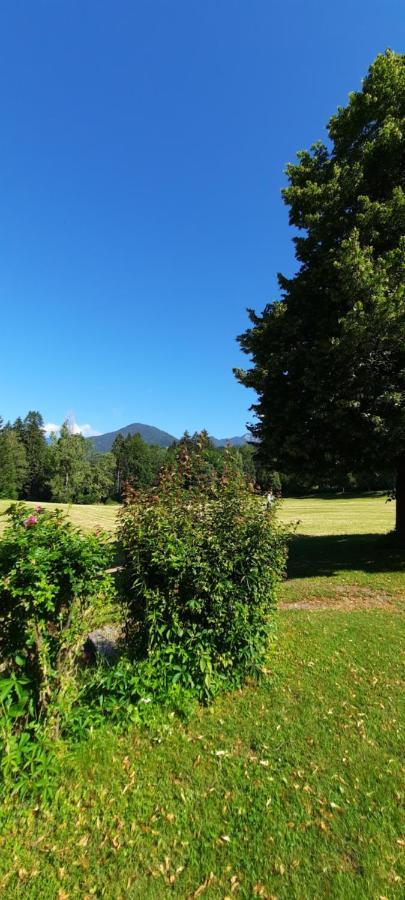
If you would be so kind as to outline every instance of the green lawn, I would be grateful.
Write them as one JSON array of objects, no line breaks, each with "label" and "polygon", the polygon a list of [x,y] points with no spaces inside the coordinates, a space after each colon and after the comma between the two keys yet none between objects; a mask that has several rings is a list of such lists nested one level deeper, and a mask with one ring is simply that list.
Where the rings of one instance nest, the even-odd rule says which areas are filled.
[{"label": "green lawn", "polygon": [[[68,512],[69,516],[74,524],[84,529],[89,530],[99,527],[106,530],[114,530],[115,521],[118,505],[71,505],[60,503],[49,503],[41,501],[41,506],[47,509],[63,509]],[[5,500],[0,499],[0,532],[4,529],[6,522],[5,518],[3,514],[13,501]],[[36,504],[28,504],[30,507]]]},{"label": "green lawn", "polygon": [[376,610],[347,613],[289,611],[280,614],[279,641],[269,661],[270,674],[262,683],[216,701],[211,708],[200,710],[186,726],[175,720],[151,734],[134,730],[120,739],[106,729],[66,757],[57,800],[49,810],[15,806],[7,813],[0,839],[0,889],[2,897],[58,898],[72,897],[147,898],[200,896],[194,892],[206,884],[203,897],[360,898],[400,897],[401,812],[400,805],[402,748],[400,732],[401,686],[400,651],[405,629],[398,613]]},{"label": "green lawn", "polygon": [[299,522],[295,538],[291,545],[288,572],[289,577],[282,590],[282,600],[290,602],[298,601],[302,602],[314,598],[329,600],[333,597],[366,602],[373,597],[382,603],[394,597],[405,599],[405,555],[400,553],[388,533],[394,529],[395,519],[395,503],[389,501],[383,496],[323,499],[316,498],[286,499],[282,505],[280,515],[284,522]]},{"label": "green lawn", "polygon": [[[339,592],[356,594],[364,599],[370,592],[378,592],[381,599],[404,590],[405,578],[404,560],[391,547],[385,535],[394,528],[395,512],[395,503],[386,501],[384,496],[322,499],[316,498],[288,498],[281,504],[280,517],[284,523],[298,523],[296,535],[290,551],[289,578],[282,588],[281,600],[291,602],[317,597],[329,598]],[[73,523],[85,529],[101,528],[113,531],[116,522],[117,506],[89,505],[71,505],[44,503],[45,508],[65,508]],[[0,530],[4,527],[5,519],[1,514],[11,502],[6,500],[0,500]]]},{"label": "green lawn", "polygon": [[[286,498],[281,505],[280,518],[287,523],[300,521],[298,531],[310,535],[384,533],[393,529],[395,516],[395,503],[387,502],[385,496],[357,497],[348,499],[343,496],[338,498],[321,499],[312,497],[308,498]],[[48,503],[40,503],[47,509],[61,508],[66,510],[75,524],[86,529],[91,529],[98,526],[109,530],[114,528],[118,505],[75,505]],[[0,517],[13,501],[0,499]],[[4,516],[2,522],[4,528]]]},{"label": "green lawn", "polygon": [[[283,607],[278,614],[278,639],[269,654],[268,671],[262,680],[195,712],[186,724],[169,717],[151,731],[132,729],[121,737],[105,728],[64,754],[58,794],[49,808],[14,801],[0,819],[0,896],[9,900],[16,898],[159,898],[163,897],[244,898],[393,898],[402,896],[400,857],[405,842],[401,814],[403,742],[403,672],[404,620],[400,609],[405,587],[404,560],[384,536],[393,526],[394,508],[382,498],[285,500],[281,514],[286,521],[303,520],[291,548],[290,575],[282,590]],[[114,509],[102,508],[113,524]],[[370,597],[381,607],[371,608]]]},{"label": "green lawn", "polygon": [[395,517],[395,503],[388,501],[385,495],[372,495],[349,497],[340,495],[336,497],[321,498],[317,497],[287,498],[282,503],[280,515],[281,519],[286,522],[300,522],[298,531],[311,535],[386,533],[394,529]]}]

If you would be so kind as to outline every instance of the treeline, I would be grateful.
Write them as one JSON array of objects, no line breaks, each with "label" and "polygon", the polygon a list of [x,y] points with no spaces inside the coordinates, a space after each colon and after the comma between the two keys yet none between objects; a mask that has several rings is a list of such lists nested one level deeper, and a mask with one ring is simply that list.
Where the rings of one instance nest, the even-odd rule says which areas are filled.
[{"label": "treeline", "polygon": [[162,469],[171,464],[175,456],[186,450],[192,457],[197,445],[203,455],[207,471],[224,472],[226,459],[231,457],[235,466],[262,491],[272,490],[285,495],[302,495],[314,492],[336,492],[392,490],[393,476],[390,470],[366,471],[354,475],[350,472],[332,471],[318,479],[299,472],[287,476],[264,465],[254,444],[247,444],[241,447],[215,448],[205,431],[191,436],[187,433],[177,442],[167,449],[145,443],[139,434],[116,437],[111,452],[101,453],[96,451],[92,442],[81,435],[73,433],[67,422],[61,427],[60,434],[46,439],[43,418],[38,411],[30,411],[24,419],[18,418],[13,424],[0,421],[0,498],[73,503],[91,503],[120,502],[128,485],[135,489],[152,487],[158,484]]},{"label": "treeline", "polygon": [[0,421],[0,498],[38,500],[53,500],[57,502],[92,503],[105,502],[112,493],[115,464],[113,455],[95,453],[92,443],[79,434],[73,434],[67,422],[61,427],[60,436],[52,435],[49,441],[45,437],[43,418],[38,411],[30,411],[24,419],[18,418],[13,424]]},{"label": "treeline", "polygon": [[[181,440],[168,449],[146,444],[138,434],[125,436],[117,435],[111,452],[98,453],[91,442],[79,434],[74,434],[66,421],[62,426],[59,435],[52,435],[48,441],[45,434],[43,418],[38,411],[30,411],[24,419],[18,418],[13,424],[5,423],[0,417],[0,498],[50,501],[70,503],[102,503],[121,500],[128,485],[135,489],[157,486],[162,469],[172,463],[174,457],[186,449],[192,456],[197,444],[202,451],[208,468],[221,472],[225,465],[225,452],[223,448],[214,448],[205,432],[192,436],[185,434]],[[236,467],[251,481],[255,481],[254,449],[250,444],[240,448],[229,448],[226,452],[232,455]]]}]

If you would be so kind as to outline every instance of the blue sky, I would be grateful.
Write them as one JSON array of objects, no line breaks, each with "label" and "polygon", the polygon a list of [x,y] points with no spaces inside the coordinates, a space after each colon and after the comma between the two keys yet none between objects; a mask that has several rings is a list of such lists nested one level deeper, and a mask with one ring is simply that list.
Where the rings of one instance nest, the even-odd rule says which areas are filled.
[{"label": "blue sky", "polygon": [[259,310],[277,295],[276,273],[293,271],[294,260],[286,209],[280,198],[284,168],[298,150],[325,136],[325,123],[351,89],[358,89],[372,58],[387,47],[404,51],[405,21],[403,0],[282,0],[3,0],[0,9],[0,299],[1,307],[0,414],[11,420],[31,408],[39,409],[47,422],[58,423],[69,413],[99,433],[136,421],[154,424],[176,435],[204,427],[219,437],[243,433],[254,397],[234,380],[231,367],[246,363],[234,338],[247,327],[246,306]]}]

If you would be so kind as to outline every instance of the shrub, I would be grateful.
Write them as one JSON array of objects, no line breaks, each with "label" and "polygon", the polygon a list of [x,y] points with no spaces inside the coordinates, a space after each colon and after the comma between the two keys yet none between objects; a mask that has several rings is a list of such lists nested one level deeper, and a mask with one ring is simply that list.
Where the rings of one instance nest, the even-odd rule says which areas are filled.
[{"label": "shrub", "polygon": [[129,723],[140,725],[154,726],[170,722],[174,715],[183,719],[187,719],[195,707],[196,700],[192,691],[177,683],[167,683],[162,674],[162,667],[155,666],[153,658],[135,662],[123,655],[113,666],[107,666],[100,663],[97,667],[86,670],[82,675],[76,696],[64,715],[63,710],[61,717],[61,734],[71,740],[80,740],[92,730],[108,722],[109,729],[120,731],[127,728]]},{"label": "shrub", "polygon": [[94,534],[84,534],[73,528],[61,511],[46,512],[39,506],[29,512],[23,504],[15,504],[8,509],[10,522],[0,543],[0,658],[6,662],[6,677],[18,672],[25,691],[30,690],[34,718],[38,716],[46,707],[58,678],[67,644],[67,636],[80,610],[92,595],[101,588],[100,575],[106,569],[111,553],[107,540]]},{"label": "shrub", "polygon": [[[275,603],[277,584],[283,572],[286,558],[286,534],[275,522],[274,508],[268,509],[233,466],[231,457],[223,475],[206,480],[204,471],[200,484],[194,480],[190,485],[190,461],[185,450],[177,459],[174,470],[164,473],[159,489],[131,495],[121,513],[119,531],[124,559],[123,597],[129,626],[137,649],[153,660],[169,683],[178,683],[192,689],[201,698],[209,698],[224,682],[235,684],[248,674],[258,672],[263,663],[268,644],[271,610]],[[193,457],[193,473],[199,470]]]},{"label": "shrub", "polygon": [[8,676],[0,678],[0,781],[5,788],[12,793],[23,795],[33,791],[40,792],[43,799],[47,799],[51,793],[53,777],[57,770],[57,762],[54,752],[54,741],[35,719],[35,712],[30,680],[21,670],[17,659],[16,667]]}]

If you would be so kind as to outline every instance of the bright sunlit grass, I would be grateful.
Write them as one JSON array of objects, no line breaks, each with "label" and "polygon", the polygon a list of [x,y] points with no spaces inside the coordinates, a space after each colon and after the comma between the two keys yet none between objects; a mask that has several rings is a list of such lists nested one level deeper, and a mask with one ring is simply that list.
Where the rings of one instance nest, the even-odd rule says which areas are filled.
[{"label": "bright sunlit grass", "polygon": [[[73,524],[86,530],[90,530],[100,527],[106,530],[113,530],[115,526],[115,522],[118,506],[114,504],[108,505],[78,505],[57,503],[40,502],[45,509],[62,509],[66,511]],[[4,529],[6,522],[3,514],[13,501],[0,499],[0,532]],[[27,506],[32,506],[36,504],[27,502]]]},{"label": "bright sunlit grass", "polygon": [[[299,521],[298,532],[308,534],[376,533],[384,533],[393,529],[395,516],[395,504],[387,501],[386,496],[363,496],[351,498],[342,497],[322,499],[317,497],[299,498],[286,498],[282,503],[280,510],[280,519],[287,523]],[[98,526],[108,529],[114,529],[118,505],[76,505],[49,503],[40,503],[47,509],[61,508],[66,510],[74,524],[87,529],[91,529]],[[0,515],[5,511],[12,501],[2,499],[0,503]],[[4,527],[4,516],[0,521],[0,527]]]}]

